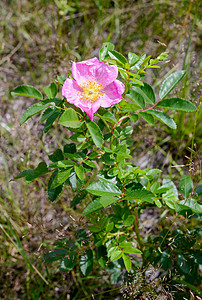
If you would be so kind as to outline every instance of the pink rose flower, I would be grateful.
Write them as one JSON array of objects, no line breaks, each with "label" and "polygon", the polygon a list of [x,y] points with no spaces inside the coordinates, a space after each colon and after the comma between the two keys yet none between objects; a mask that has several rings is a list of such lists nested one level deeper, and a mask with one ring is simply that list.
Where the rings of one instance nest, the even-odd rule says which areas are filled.
[{"label": "pink rose flower", "polygon": [[69,103],[73,104],[78,107],[83,111],[89,116],[90,120],[93,120],[93,114],[98,110],[100,106],[106,108],[118,103],[122,100],[122,95],[125,89],[124,84],[120,81],[116,79],[118,75],[118,70],[117,66],[113,65],[108,65],[107,63],[101,62],[96,58],[93,58],[88,60],[76,63],[74,62],[72,66],[72,75],[74,79],[66,79],[62,88],[62,95],[66,98]]}]

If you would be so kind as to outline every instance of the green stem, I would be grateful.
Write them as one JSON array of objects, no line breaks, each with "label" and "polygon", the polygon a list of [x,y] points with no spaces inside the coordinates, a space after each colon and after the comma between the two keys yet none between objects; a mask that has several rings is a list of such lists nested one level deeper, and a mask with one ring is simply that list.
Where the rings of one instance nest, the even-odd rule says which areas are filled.
[{"label": "green stem", "polygon": [[144,250],[145,246],[142,240],[142,238],[140,234],[139,227],[139,223],[138,208],[135,208],[134,211],[135,218],[134,227],[136,235],[137,240],[139,247],[142,252],[142,256],[143,264],[142,266],[145,266],[146,260],[145,262]]},{"label": "green stem", "polygon": [[97,116],[103,121],[107,128],[110,133],[111,131],[111,130],[108,124],[104,118],[100,115],[98,113],[94,114]]}]

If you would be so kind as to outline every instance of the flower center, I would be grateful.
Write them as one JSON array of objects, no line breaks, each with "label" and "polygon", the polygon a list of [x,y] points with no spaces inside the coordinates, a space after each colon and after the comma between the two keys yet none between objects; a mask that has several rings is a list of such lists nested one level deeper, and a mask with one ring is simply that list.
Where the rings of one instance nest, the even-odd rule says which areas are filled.
[{"label": "flower center", "polygon": [[93,103],[95,102],[102,97],[103,93],[101,92],[103,88],[102,84],[99,84],[96,79],[92,79],[92,80],[85,82],[83,85],[79,86],[80,91],[79,94],[80,97],[83,102],[88,102]]}]

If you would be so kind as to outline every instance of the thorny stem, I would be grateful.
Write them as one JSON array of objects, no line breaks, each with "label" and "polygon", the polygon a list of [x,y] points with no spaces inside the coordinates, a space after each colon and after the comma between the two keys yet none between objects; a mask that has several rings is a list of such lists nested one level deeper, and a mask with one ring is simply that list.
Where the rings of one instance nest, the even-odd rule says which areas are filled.
[{"label": "thorny stem", "polygon": [[[116,126],[122,122],[124,119],[129,118],[129,115],[127,115],[123,117],[118,121],[117,125],[113,128],[112,133],[114,132]],[[153,106],[143,110],[141,110],[141,112],[145,112],[152,109],[156,107],[158,103],[154,104]],[[134,112],[134,114],[137,114],[139,112]]]},{"label": "thorny stem", "polygon": [[83,135],[84,135],[87,141],[91,146],[93,148],[94,147],[90,142],[86,135],[85,131],[83,131]]},{"label": "thorny stem", "polygon": [[83,118],[80,120],[82,121],[86,118],[87,114],[85,114]]},{"label": "thorny stem", "polygon": [[142,112],[144,112],[152,109],[157,106],[158,102],[157,103],[153,105],[153,106],[141,111]]}]

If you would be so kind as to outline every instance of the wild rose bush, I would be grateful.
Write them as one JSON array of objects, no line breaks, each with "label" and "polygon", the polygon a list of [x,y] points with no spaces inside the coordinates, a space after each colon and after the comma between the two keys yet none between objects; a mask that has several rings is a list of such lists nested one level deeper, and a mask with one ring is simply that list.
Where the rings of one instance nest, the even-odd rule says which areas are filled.
[{"label": "wild rose bush", "polygon": [[[199,283],[199,252],[197,241],[199,228],[191,229],[187,234],[181,230],[172,230],[172,226],[167,230],[160,232],[158,236],[142,236],[139,221],[140,214],[148,207],[153,208],[158,207],[160,211],[168,209],[175,218],[171,226],[178,217],[185,218],[199,218],[201,211],[200,198],[201,184],[194,191],[192,179],[188,176],[181,177],[178,189],[170,179],[161,179],[161,170],[148,168],[142,169],[132,163],[131,147],[133,143],[131,137],[139,117],[150,124],[154,124],[156,120],[161,122],[172,129],[177,129],[174,120],[162,110],[177,110],[193,112],[197,109],[190,101],[176,97],[166,98],[169,94],[182,79],[186,75],[184,70],[172,73],[162,82],[157,101],[153,88],[143,80],[147,69],[159,68],[158,64],[167,59],[167,53],[163,53],[154,59],[144,54],[140,56],[130,52],[127,59],[120,53],[114,50],[114,45],[110,43],[104,43],[99,54],[99,60],[95,58],[72,64],[72,77],[66,78],[58,75],[57,84],[53,82],[43,89],[45,95],[45,99],[40,91],[31,86],[22,85],[12,90],[12,95],[17,96],[21,95],[35,98],[37,102],[28,108],[24,113],[20,121],[21,125],[34,115],[43,112],[41,116],[41,122],[45,121],[44,132],[47,133],[56,122],[68,129],[70,133],[69,142],[49,156],[50,164],[42,162],[33,170],[26,170],[17,175],[14,179],[25,177],[28,183],[42,175],[47,174],[48,178],[48,196],[51,201],[55,201],[65,188],[71,188],[75,193],[69,207],[78,209],[81,205],[83,217],[74,230],[74,236],[64,238],[55,242],[55,248],[44,256],[44,262],[60,261],[60,271],[70,271],[79,264],[80,269],[84,276],[89,275],[93,268],[93,264],[102,268],[111,274],[112,282],[116,283],[124,277],[127,282],[130,274],[134,274],[139,270],[146,279],[145,271],[152,266],[160,266],[174,281],[199,291],[193,285]],[[57,98],[60,88],[63,98]]]}]

